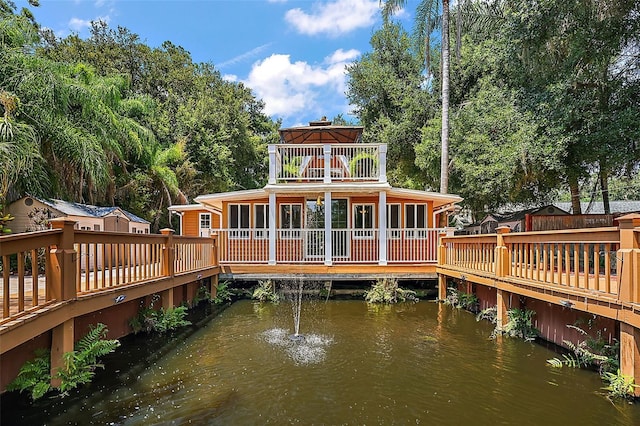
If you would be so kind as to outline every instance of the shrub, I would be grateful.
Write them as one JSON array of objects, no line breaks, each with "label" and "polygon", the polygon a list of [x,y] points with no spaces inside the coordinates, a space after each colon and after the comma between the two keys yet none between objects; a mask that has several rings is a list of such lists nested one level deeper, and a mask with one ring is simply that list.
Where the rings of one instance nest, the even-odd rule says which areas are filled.
[{"label": "shrub", "polygon": [[400,288],[396,279],[388,278],[381,279],[378,279],[372,286],[370,290],[365,291],[365,300],[369,303],[382,303],[389,304],[408,301],[418,302],[418,300],[414,291]]},{"label": "shrub", "polygon": [[221,304],[226,302],[231,301],[234,294],[228,287],[230,282],[224,281],[218,284],[216,288],[216,294],[213,300],[214,304]]},{"label": "shrub", "polygon": [[181,305],[180,307],[156,310],[151,307],[146,307],[141,309],[136,317],[133,318],[129,323],[135,334],[141,331],[152,332],[164,332],[176,329],[180,327],[189,325],[192,323],[185,319],[187,312],[187,308]]},{"label": "shrub", "polygon": [[500,331],[497,327],[493,334],[504,334],[513,337],[518,337],[528,341],[533,340],[539,335],[539,331],[532,325],[532,318],[535,314],[535,311],[526,309],[512,308],[507,311],[508,319],[507,323]]},{"label": "shrub", "polygon": [[479,307],[479,299],[472,293],[465,293],[461,292],[455,288],[451,287],[447,289],[447,296],[444,302],[456,308],[468,310],[472,312],[477,312]]},{"label": "shrub", "polygon": [[606,372],[602,375],[603,380],[607,381],[609,384],[602,389],[609,391],[610,395],[616,398],[625,398],[629,399],[633,398],[635,389],[638,385],[634,384],[634,380],[633,377],[623,375],[619,368],[616,373]]},{"label": "shrub", "polygon": [[255,289],[252,294],[252,298],[261,302],[266,302],[279,303],[280,299],[278,294],[276,292],[274,283],[270,280],[263,281],[259,281],[258,285]]},{"label": "shrub", "polygon": [[[76,343],[73,351],[63,354],[64,366],[58,369],[54,377],[62,381],[58,389],[64,396],[70,390],[89,382],[94,378],[96,368],[104,368],[104,365],[99,362],[99,358],[114,351],[120,344],[118,340],[105,340],[108,332],[107,327],[99,322],[95,327],[91,327],[89,332]],[[52,389],[50,384],[51,380],[50,350],[40,349],[35,352],[36,358],[26,362],[21,368],[17,377],[7,386],[7,390],[29,391],[33,400],[39,399]]]}]

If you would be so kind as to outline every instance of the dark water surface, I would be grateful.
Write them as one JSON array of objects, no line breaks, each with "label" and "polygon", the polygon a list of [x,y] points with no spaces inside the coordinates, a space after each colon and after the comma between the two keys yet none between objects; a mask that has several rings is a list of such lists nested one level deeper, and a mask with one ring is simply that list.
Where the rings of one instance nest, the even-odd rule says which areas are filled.
[{"label": "dark water surface", "polygon": [[[290,306],[239,301],[184,339],[159,339],[131,348],[120,348],[118,361],[108,360],[106,370],[92,386],[62,399],[50,399],[30,405],[15,402],[15,398],[2,398],[2,425],[119,424],[123,425],[174,424],[233,425],[291,424],[366,425],[409,424],[438,425],[640,425],[640,406],[610,402],[601,391],[603,384],[596,373],[581,370],[549,368],[545,360],[556,355],[540,345],[507,338],[489,339],[493,326],[485,322],[478,323],[471,314],[428,301],[392,306],[370,306],[360,301],[305,302],[299,331],[307,335],[304,344],[289,341],[293,321]],[[166,344],[162,356],[150,355]]]}]

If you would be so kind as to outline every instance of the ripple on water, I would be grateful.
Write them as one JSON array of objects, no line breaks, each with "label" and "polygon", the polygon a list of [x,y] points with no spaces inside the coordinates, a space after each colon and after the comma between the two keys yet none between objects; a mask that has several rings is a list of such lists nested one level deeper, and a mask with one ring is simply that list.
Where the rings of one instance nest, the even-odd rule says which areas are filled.
[{"label": "ripple on water", "polygon": [[333,343],[333,338],[328,336],[313,334],[309,334],[305,335],[303,340],[291,340],[289,331],[282,328],[272,328],[262,333],[262,338],[269,344],[274,346],[283,348],[287,356],[297,365],[301,365],[318,364],[324,361],[326,357],[326,348]]}]

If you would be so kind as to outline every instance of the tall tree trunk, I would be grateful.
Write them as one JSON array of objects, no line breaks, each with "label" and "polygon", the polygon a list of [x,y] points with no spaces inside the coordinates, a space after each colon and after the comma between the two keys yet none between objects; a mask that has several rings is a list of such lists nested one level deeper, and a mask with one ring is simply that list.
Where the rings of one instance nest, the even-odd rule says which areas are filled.
[{"label": "tall tree trunk", "polygon": [[449,66],[450,59],[449,36],[449,0],[443,0],[442,5],[442,120],[441,143],[441,165],[440,188],[441,193],[448,193],[448,179],[449,157],[448,153],[449,135]]},{"label": "tall tree trunk", "polygon": [[569,176],[568,181],[571,197],[572,210],[573,214],[580,214],[582,213],[581,209],[579,185],[577,177]]},{"label": "tall tree trunk", "polygon": [[608,188],[608,173],[601,165],[599,176],[603,203],[604,213],[607,214],[611,214],[610,203]]}]

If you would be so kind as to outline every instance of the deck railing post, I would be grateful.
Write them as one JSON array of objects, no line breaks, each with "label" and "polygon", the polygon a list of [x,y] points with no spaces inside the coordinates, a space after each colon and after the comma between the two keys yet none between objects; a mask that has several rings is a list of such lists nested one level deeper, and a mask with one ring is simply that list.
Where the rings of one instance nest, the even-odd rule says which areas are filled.
[{"label": "deck railing post", "polygon": [[[447,236],[446,232],[440,231],[438,241],[437,264],[438,266],[443,265],[447,263],[447,255],[446,251],[447,249],[445,244],[443,238]],[[447,276],[443,274],[438,274],[438,299],[442,301],[446,300],[447,292]]]},{"label": "deck railing post", "polygon": [[640,254],[640,242],[637,240],[640,233],[635,229],[640,227],[640,214],[630,214],[618,218],[620,237],[620,246],[617,255],[619,268],[618,275],[619,293],[621,301],[636,303],[640,302],[640,265],[638,261]]},{"label": "deck railing post", "polygon": [[269,173],[268,184],[276,184],[277,180],[277,166],[276,153],[277,149],[276,145],[268,145],[269,165]]},{"label": "deck railing post", "polygon": [[[61,218],[50,220],[52,228],[62,230],[57,248],[51,250],[50,284],[51,299],[62,301],[75,300],[77,296],[77,253],[74,246],[75,239],[74,230],[76,221]],[[58,369],[64,365],[64,353],[71,352],[74,348],[74,317],[53,328],[52,335],[50,359],[51,371],[51,385],[55,387],[60,386],[60,379],[55,378]]]},{"label": "deck railing post", "polygon": [[[162,275],[165,277],[173,278],[175,274],[175,244],[173,238],[175,231],[171,229],[166,228],[159,231],[165,238],[163,250],[162,267]],[[161,293],[162,305],[164,309],[174,308],[173,297],[173,288],[169,288]]]},{"label": "deck railing post", "polygon": [[324,172],[323,170],[324,175],[323,182],[326,183],[330,183],[332,178],[331,175],[331,144],[323,144],[323,156]]},{"label": "deck railing post", "polygon": [[496,277],[503,277],[509,275],[510,269],[510,264],[509,253],[508,249],[505,245],[503,235],[511,232],[509,227],[505,226],[501,226],[496,229],[496,251],[495,255],[496,267],[496,271],[495,273]]},{"label": "deck railing post", "polygon": [[62,229],[62,234],[56,248],[51,251],[51,257],[52,263],[50,271],[51,275],[50,300],[54,299],[58,301],[72,300],[76,298],[77,294],[76,279],[77,281],[77,253],[74,246],[74,228],[76,221],[64,219],[52,219],[50,222],[53,229]]},{"label": "deck railing post", "polygon": [[387,153],[387,144],[382,144],[378,146],[379,158],[379,182],[383,183],[387,183],[386,165],[387,159],[386,155]]}]

